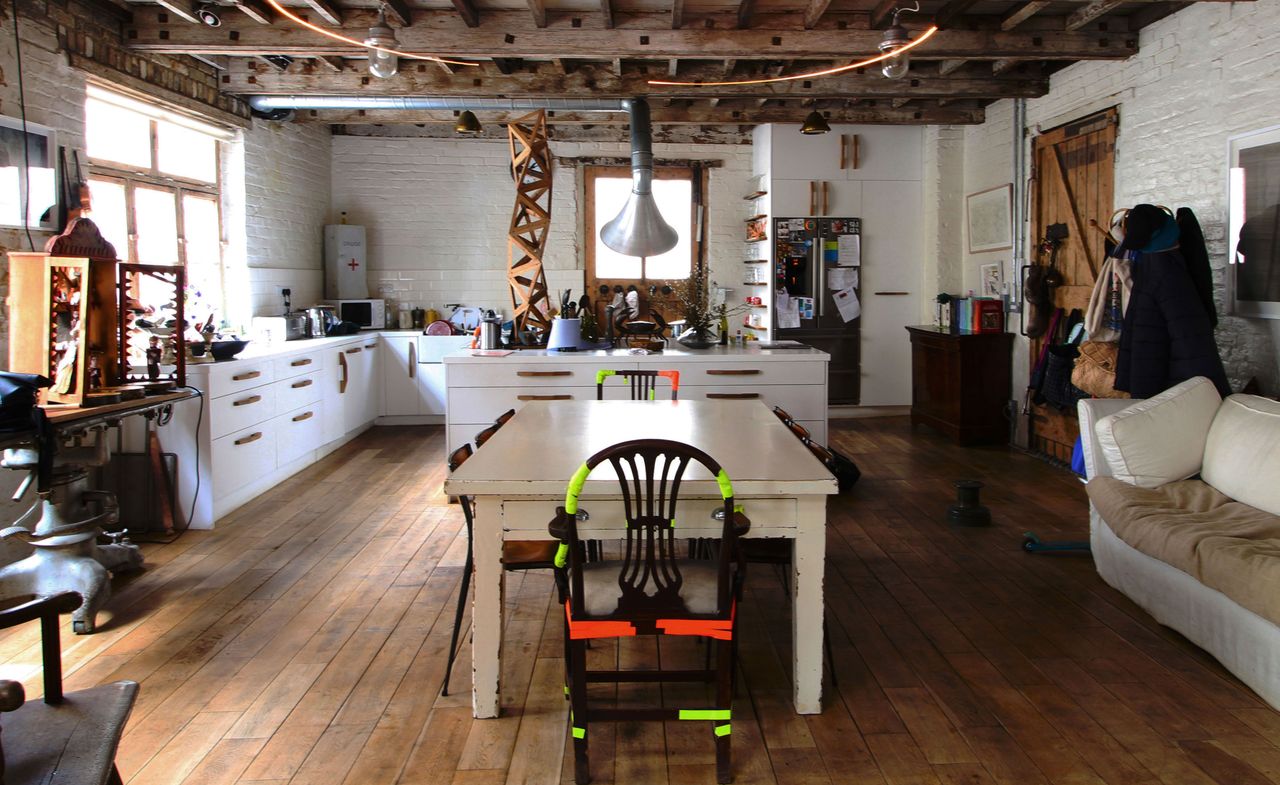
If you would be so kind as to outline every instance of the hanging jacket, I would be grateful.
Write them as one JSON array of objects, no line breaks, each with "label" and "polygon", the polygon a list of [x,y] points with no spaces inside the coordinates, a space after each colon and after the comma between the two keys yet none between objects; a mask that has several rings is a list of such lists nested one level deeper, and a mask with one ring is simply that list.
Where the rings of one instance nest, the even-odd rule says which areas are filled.
[{"label": "hanging jacket", "polygon": [[1202,229],[1193,211],[1187,207],[1177,209],[1176,220],[1180,234],[1179,244],[1190,276],[1198,296],[1210,318],[1211,324],[1216,327],[1218,320],[1213,294],[1213,278]]},{"label": "hanging jacket", "polygon": [[[1108,256],[1099,271],[1087,308],[1084,323],[1091,341],[1102,342],[1116,342],[1120,334],[1119,325],[1127,308],[1132,288],[1131,263],[1128,258]],[[1115,310],[1119,311],[1120,319],[1115,319]]]},{"label": "hanging jacket", "polygon": [[1198,376],[1210,378],[1224,398],[1231,393],[1215,342],[1212,322],[1198,294],[1180,250],[1175,247],[1164,250],[1135,253],[1132,264],[1133,286],[1119,341],[1115,389],[1128,392],[1135,398],[1149,398],[1182,381]]}]

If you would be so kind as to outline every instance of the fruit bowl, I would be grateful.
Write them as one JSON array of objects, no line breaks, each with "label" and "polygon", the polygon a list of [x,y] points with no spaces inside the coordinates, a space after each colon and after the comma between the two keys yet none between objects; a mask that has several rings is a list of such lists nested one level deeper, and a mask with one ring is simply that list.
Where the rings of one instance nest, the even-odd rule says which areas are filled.
[{"label": "fruit bowl", "polygon": [[209,346],[213,357],[216,361],[230,360],[246,348],[249,342],[245,340],[216,340]]}]

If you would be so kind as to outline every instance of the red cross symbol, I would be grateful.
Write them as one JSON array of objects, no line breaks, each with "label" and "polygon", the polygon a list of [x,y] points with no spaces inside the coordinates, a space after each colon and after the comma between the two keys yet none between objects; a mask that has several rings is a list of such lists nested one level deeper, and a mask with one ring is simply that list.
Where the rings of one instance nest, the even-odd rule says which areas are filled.
[{"label": "red cross symbol", "polygon": [[355,271],[359,265],[352,257],[346,265],[353,271]]}]

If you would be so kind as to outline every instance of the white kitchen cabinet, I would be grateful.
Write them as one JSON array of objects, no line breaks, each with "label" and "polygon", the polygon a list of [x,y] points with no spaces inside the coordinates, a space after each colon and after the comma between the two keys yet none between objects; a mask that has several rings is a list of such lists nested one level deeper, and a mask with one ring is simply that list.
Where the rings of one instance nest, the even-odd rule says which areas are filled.
[{"label": "white kitchen cabinet", "polygon": [[[862,273],[861,365],[862,371],[860,401],[862,405],[898,405],[911,401],[911,352],[904,338],[906,326],[918,323],[921,308],[922,272],[918,264],[906,263],[863,264]],[[865,182],[866,191],[876,197],[867,201],[863,211],[864,226],[900,226],[903,216],[914,214],[923,198],[921,183],[908,181]],[[864,236],[862,250],[864,259],[909,261],[919,259],[923,250],[919,232],[874,232]]]},{"label": "white kitchen cabinet", "polygon": [[771,184],[771,217],[846,216],[858,217],[861,213],[863,198],[862,182],[845,180],[836,172],[836,179],[793,180],[789,179],[773,180]]},{"label": "white kitchen cabinet", "polygon": [[382,386],[380,357],[382,353],[380,341],[378,335],[370,335],[359,344],[362,351],[360,357],[360,375],[357,385],[361,405],[359,417],[355,427],[359,428],[370,424],[378,417],[382,399]]},{"label": "white kitchen cabinet", "polygon": [[423,407],[422,386],[419,379],[418,347],[417,335],[383,336],[383,351],[380,359],[382,384],[382,416],[412,416],[421,414]]},{"label": "white kitchen cabinet", "polygon": [[772,140],[772,173],[774,177],[792,180],[815,180],[844,178],[839,168],[841,137],[836,133],[806,135],[799,133],[799,126],[777,125]]}]

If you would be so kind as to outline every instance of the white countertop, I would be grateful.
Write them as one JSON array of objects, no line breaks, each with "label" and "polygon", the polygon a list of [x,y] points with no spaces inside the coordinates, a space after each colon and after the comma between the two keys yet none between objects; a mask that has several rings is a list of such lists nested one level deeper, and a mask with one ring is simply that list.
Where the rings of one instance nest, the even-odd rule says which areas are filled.
[{"label": "white countertop", "polygon": [[231,360],[220,361],[212,363],[187,364],[188,373],[204,368],[240,361],[283,357],[372,338],[382,335],[390,337],[420,335],[424,333],[419,329],[408,330],[364,330],[352,335],[320,338],[305,339],[267,344],[251,341],[244,351]]},{"label": "white countertop", "polygon": [[745,347],[717,346],[702,350],[693,350],[682,348],[669,348],[658,354],[633,354],[627,349],[569,352],[550,352],[546,350],[518,350],[501,357],[473,355],[472,350],[464,350],[445,356],[442,361],[447,364],[466,363],[523,362],[590,363],[612,358],[624,358],[630,361],[659,364],[673,360],[704,360],[713,362],[756,361],[764,359],[771,361],[830,361],[830,356],[826,353],[812,348],[794,349],[761,349],[749,344]]}]

